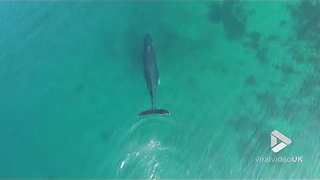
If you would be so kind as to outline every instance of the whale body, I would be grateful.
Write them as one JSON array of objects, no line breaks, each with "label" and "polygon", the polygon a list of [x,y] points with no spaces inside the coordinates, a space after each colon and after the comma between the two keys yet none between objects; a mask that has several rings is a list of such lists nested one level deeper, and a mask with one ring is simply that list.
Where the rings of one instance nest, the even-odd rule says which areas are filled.
[{"label": "whale body", "polygon": [[143,56],[144,72],[145,79],[148,91],[150,96],[151,102],[151,108],[140,113],[138,114],[141,116],[156,114],[164,115],[168,115],[169,111],[164,109],[160,109],[156,108],[156,94],[157,88],[159,84],[159,72],[156,59],[156,54],[153,46],[153,42],[152,38],[150,34],[146,34],[144,38]]}]

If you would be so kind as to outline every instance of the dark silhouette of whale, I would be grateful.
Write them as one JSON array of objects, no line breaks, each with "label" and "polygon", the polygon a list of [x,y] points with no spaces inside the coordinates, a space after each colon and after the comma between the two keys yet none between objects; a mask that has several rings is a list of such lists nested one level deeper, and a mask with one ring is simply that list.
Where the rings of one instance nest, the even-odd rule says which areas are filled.
[{"label": "dark silhouette of whale", "polygon": [[143,60],[144,68],[144,72],[146,84],[150,95],[151,101],[151,108],[147,110],[140,113],[138,114],[141,116],[156,114],[164,115],[168,115],[170,111],[163,109],[157,109],[156,106],[156,94],[157,88],[159,84],[159,73],[157,64],[156,59],[156,54],[154,49],[153,44],[152,38],[150,34],[146,34],[144,38]]}]

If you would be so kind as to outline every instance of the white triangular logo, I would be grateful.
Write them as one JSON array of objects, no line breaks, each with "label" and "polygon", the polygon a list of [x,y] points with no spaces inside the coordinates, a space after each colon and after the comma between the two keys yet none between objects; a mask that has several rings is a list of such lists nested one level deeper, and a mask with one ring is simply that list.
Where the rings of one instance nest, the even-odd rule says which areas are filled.
[{"label": "white triangular logo", "polygon": [[[290,139],[278,131],[277,130],[273,130],[271,133],[271,145],[272,151],[276,153],[283,149],[288,145],[292,143],[291,139]],[[279,143],[278,141],[279,139]]]}]

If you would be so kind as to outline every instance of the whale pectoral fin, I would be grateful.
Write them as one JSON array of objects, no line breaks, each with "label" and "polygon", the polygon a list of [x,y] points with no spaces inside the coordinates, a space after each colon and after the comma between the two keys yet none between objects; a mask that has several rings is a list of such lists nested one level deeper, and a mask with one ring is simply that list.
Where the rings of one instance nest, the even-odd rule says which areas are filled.
[{"label": "whale pectoral fin", "polygon": [[158,85],[160,85],[160,77],[158,80]]}]

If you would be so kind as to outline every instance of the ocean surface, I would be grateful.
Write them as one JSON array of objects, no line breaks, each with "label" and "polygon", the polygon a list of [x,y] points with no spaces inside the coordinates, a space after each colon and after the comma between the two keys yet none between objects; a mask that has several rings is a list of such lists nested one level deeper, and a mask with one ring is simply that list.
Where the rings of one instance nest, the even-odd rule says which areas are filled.
[{"label": "ocean surface", "polygon": [[[281,179],[320,178],[320,19],[320,0],[292,1],[167,1],[137,1],[121,0],[117,1],[58,1],[0,2],[0,178],[35,179],[210,179],[234,179],[276,178]],[[157,94],[157,107],[169,109],[171,116],[152,116],[141,118],[138,113],[150,107],[150,99],[144,78],[142,58],[143,38],[146,33],[151,33],[154,42],[161,80]],[[277,154],[270,150],[270,132],[277,130],[289,137],[293,142]],[[259,162],[260,157],[302,157],[304,162]]]}]

